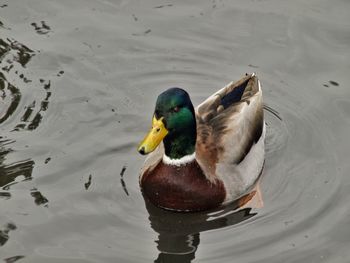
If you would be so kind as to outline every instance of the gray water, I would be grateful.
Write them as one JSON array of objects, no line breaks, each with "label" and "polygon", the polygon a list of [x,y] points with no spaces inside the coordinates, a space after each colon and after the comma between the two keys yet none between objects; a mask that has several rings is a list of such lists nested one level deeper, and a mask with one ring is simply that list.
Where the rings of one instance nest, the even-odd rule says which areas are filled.
[{"label": "gray water", "polygon": [[[0,4],[0,262],[80,262],[269,262],[350,262],[350,182],[349,141],[350,125],[350,2],[346,0],[279,1],[275,0],[203,1],[49,0],[4,0]],[[178,86],[188,90],[195,105],[232,80],[237,80],[247,72],[256,72],[261,80],[264,96],[267,127],[266,148],[266,163],[261,182],[264,207],[235,210],[231,207],[203,213],[182,214],[163,211],[145,203],[138,185],[138,174],[145,158],[136,152],[136,146],[149,128],[157,94],[169,87]]]}]

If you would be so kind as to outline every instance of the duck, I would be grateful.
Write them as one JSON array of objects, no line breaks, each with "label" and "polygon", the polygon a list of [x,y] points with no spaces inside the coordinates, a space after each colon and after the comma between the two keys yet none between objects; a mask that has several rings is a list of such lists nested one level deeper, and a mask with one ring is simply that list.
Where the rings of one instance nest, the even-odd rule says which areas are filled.
[{"label": "duck", "polygon": [[215,209],[238,200],[243,197],[248,196],[258,181],[263,170],[265,159],[264,143],[266,130],[264,117],[261,85],[256,73],[246,75],[236,82],[232,82],[216,92],[195,108],[188,93],[180,88],[169,88],[158,96],[152,118],[152,126],[149,132],[140,143],[137,150],[141,155],[148,155],[140,172],[139,182],[142,193],[153,205],[164,209],[181,212],[191,212]]}]

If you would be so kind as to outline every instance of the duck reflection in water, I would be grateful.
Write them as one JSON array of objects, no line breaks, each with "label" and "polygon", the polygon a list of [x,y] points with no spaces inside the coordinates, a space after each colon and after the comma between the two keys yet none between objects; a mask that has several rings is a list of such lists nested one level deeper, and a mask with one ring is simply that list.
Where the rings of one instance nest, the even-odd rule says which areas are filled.
[{"label": "duck reflection in water", "polygon": [[261,207],[254,204],[256,200],[255,191],[250,194],[246,195],[236,202],[220,209],[193,213],[181,213],[164,210],[155,206],[144,196],[146,208],[149,213],[149,218],[152,229],[158,233],[157,247],[160,252],[154,263],[172,263],[179,262],[183,263],[192,262],[195,258],[195,254],[200,242],[200,232],[217,229],[238,224],[258,214],[251,211],[253,207]]}]

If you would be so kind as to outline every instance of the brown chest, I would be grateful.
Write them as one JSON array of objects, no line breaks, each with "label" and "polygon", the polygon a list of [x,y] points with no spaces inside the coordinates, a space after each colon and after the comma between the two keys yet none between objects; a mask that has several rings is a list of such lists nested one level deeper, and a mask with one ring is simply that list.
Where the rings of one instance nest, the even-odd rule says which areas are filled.
[{"label": "brown chest", "polygon": [[151,171],[147,170],[143,175],[140,183],[144,195],[154,204],[163,208],[181,211],[197,211],[210,209],[220,206],[224,200],[226,195],[224,187],[222,182],[217,180],[214,184],[208,180],[207,180],[202,170],[196,161],[182,166],[175,166],[167,165],[161,162]]}]

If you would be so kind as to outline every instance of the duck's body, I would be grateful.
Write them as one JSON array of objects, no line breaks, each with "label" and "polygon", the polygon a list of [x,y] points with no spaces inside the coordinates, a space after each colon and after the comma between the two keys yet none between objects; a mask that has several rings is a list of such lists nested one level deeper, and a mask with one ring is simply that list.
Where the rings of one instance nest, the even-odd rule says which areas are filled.
[{"label": "duck's body", "polygon": [[[262,93],[259,81],[253,73],[235,83],[231,83],[207,99],[194,110],[187,93],[179,89],[168,90],[159,96],[153,122],[153,129],[150,134],[140,146],[139,151],[144,154],[152,151],[145,163],[140,175],[140,185],[144,194],[152,203],[163,208],[179,211],[196,211],[214,208],[236,200],[248,193],[252,188],[260,175],[264,164],[264,145],[265,129],[262,102]],[[149,140],[154,141],[153,136],[163,132],[161,138],[152,149],[147,150]],[[164,144],[159,142],[164,138]]]},{"label": "duck's body", "polygon": [[225,198],[225,191],[223,183],[218,181],[214,184],[207,179],[196,159],[182,166],[177,166],[166,164],[161,161],[150,171],[145,172],[141,180],[141,185],[144,193],[150,200],[155,205],[165,208],[184,211],[204,210],[216,207],[221,205]]}]

